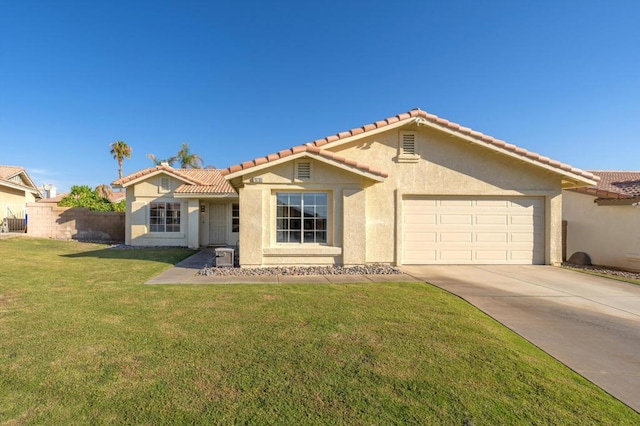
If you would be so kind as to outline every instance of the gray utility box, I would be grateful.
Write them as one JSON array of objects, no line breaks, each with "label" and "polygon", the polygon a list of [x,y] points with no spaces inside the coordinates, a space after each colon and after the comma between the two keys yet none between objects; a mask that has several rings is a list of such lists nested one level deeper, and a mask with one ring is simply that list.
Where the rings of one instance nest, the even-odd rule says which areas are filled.
[{"label": "gray utility box", "polygon": [[234,249],[230,248],[215,248],[215,267],[234,267]]}]

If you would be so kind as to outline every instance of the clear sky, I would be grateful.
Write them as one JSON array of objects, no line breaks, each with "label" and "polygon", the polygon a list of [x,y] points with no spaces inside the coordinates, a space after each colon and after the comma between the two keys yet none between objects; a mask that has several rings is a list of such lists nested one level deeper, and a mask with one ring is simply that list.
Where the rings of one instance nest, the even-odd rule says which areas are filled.
[{"label": "clear sky", "polygon": [[640,1],[632,0],[369,1],[115,1],[64,1],[0,0],[0,164],[25,166],[38,185],[52,183],[65,192],[74,184],[100,185],[117,179],[117,163],[109,153],[109,143],[122,139],[133,148],[132,158],[124,161],[125,175],[153,165],[146,154],[166,158],[176,153],[184,141],[210,165],[222,168],[417,108],[566,163],[588,170],[640,170]]}]

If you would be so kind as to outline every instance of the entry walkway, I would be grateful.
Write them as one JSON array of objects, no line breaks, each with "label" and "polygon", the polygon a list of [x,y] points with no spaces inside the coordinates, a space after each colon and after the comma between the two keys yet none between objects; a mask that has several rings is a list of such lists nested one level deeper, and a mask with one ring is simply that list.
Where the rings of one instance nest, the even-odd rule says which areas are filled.
[{"label": "entry walkway", "polygon": [[214,248],[207,248],[201,250],[150,280],[145,284],[233,284],[252,283],[275,284],[291,283],[306,284],[329,283],[352,283],[375,282],[418,282],[418,279],[406,274],[386,275],[298,275],[294,276],[286,275],[244,276],[204,276],[196,275],[198,271],[210,264],[214,254]]},{"label": "entry walkway", "polygon": [[550,266],[486,266],[406,266],[402,268],[404,272],[448,291],[466,300],[634,409],[640,412],[640,286]]}]

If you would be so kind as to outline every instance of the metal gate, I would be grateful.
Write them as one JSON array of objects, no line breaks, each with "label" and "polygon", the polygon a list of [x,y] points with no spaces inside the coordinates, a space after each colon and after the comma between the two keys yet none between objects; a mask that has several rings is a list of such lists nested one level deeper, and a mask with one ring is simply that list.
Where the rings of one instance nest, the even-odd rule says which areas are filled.
[{"label": "metal gate", "polygon": [[27,214],[25,209],[21,210],[13,209],[7,206],[4,217],[0,225],[0,232],[25,232],[27,225]]}]

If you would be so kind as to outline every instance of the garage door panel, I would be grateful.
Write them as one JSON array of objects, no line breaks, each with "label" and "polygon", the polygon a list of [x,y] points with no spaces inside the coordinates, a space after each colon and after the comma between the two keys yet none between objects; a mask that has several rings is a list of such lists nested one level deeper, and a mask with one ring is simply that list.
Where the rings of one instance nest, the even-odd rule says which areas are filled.
[{"label": "garage door panel", "polygon": [[421,226],[428,225],[432,225],[437,223],[437,216],[434,214],[426,214],[422,216],[413,214],[406,217],[405,223],[412,225]]},{"label": "garage door panel", "polygon": [[452,242],[456,243],[463,242],[473,242],[473,233],[469,232],[444,232],[440,234],[440,242],[446,243],[450,243]]},{"label": "garage door panel", "polygon": [[502,263],[508,261],[508,250],[477,250],[475,259],[478,261],[490,263],[498,262]]},{"label": "garage door panel", "polygon": [[507,243],[509,240],[509,234],[505,232],[501,233],[493,232],[480,232],[476,234],[476,241],[480,243]]},{"label": "garage door panel", "polygon": [[435,200],[437,204],[444,208],[451,207],[471,207],[473,204],[473,200],[457,199],[441,199],[439,200]]},{"label": "garage door panel", "polygon": [[543,197],[519,198],[485,198],[471,199],[460,197],[412,198],[403,200],[403,263],[408,264],[440,263],[445,264],[496,264],[507,263],[521,264],[544,263],[544,201]]},{"label": "garage door panel", "polygon": [[407,259],[407,263],[410,264],[413,260],[414,264],[419,261],[424,262],[436,263],[436,250],[409,250],[404,252]]},{"label": "garage door panel", "polygon": [[473,250],[441,250],[439,259],[443,261],[447,261],[466,262],[473,260]]},{"label": "garage door panel", "polygon": [[494,224],[507,225],[509,216],[505,214],[502,215],[488,214],[478,214],[474,217],[476,217],[476,224],[483,225],[496,225]]},{"label": "garage door panel", "polygon": [[531,233],[511,233],[511,242],[518,243],[533,243],[536,239],[536,235]]},{"label": "garage door panel", "polygon": [[493,200],[489,199],[487,200],[476,200],[475,204],[476,204],[477,207],[482,208],[505,208],[509,206],[509,201],[507,200]]},{"label": "garage door panel", "polygon": [[[415,242],[420,243],[432,243],[437,241],[437,232],[414,232],[407,235],[405,241],[405,242],[410,244]],[[411,248],[411,245],[407,246]]]},{"label": "garage door panel", "polygon": [[471,215],[447,214],[449,215],[439,215],[438,219],[438,223],[445,225],[456,224],[473,224],[473,216]]},{"label": "garage door panel", "polygon": [[534,261],[534,257],[531,252],[532,251],[526,250],[522,250],[520,251],[516,250],[512,250],[510,254],[511,254],[511,260],[516,261],[523,261],[532,262]]}]

